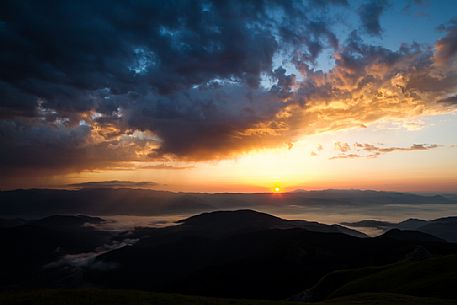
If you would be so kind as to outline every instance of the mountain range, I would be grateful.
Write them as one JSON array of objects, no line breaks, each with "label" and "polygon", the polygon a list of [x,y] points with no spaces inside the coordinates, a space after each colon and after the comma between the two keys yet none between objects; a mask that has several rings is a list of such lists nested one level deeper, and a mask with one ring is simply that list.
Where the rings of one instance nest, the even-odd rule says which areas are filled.
[{"label": "mountain range", "polygon": [[134,189],[89,188],[76,190],[36,189],[0,191],[0,215],[17,216],[44,216],[56,214],[118,215],[149,215],[184,214],[192,214],[221,209],[254,209],[271,210],[275,209],[320,208],[327,206],[352,207],[365,207],[394,204],[452,204],[457,202],[455,197],[435,195],[429,196],[406,193],[373,191],[367,190],[333,190],[311,191],[298,191],[278,194],[266,193],[179,193],[141,189]]},{"label": "mountain range", "polygon": [[443,239],[448,241],[457,243],[457,217],[445,217],[432,220],[410,219],[396,223],[374,220],[363,220],[355,222],[342,222],[342,225],[357,228],[375,228],[384,231],[395,229],[420,231]]},{"label": "mountain range", "polygon": [[[196,215],[180,220],[174,225],[161,228],[145,227],[127,231],[102,231],[97,225],[106,221],[99,217],[76,215],[56,215],[34,220],[24,220],[16,219],[16,223],[1,221],[0,236],[4,246],[0,254],[0,287],[10,289],[21,288],[92,287],[122,289],[138,289],[158,292],[231,298],[268,299],[283,299],[306,295],[308,299],[319,300],[352,293],[332,292],[357,279],[352,275],[337,281],[338,285],[334,284],[333,273],[348,270],[379,270],[410,262],[426,262],[450,255],[457,255],[457,245],[435,236],[420,231],[395,229],[377,237],[368,237],[364,234],[340,225],[328,225],[300,220],[286,220],[272,215],[244,209],[233,211],[218,211]],[[424,288],[410,293],[414,295],[437,297],[433,291]],[[447,297],[455,297],[452,289],[448,287]],[[376,273],[359,271],[368,277]],[[327,276],[333,280],[323,280]]]}]

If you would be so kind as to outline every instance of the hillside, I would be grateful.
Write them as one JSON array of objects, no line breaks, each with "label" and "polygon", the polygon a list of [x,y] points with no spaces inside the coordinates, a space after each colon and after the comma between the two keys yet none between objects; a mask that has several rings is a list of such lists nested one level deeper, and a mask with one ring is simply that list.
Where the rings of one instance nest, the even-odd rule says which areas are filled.
[{"label": "hillside", "polygon": [[[267,214],[244,210],[217,212],[195,216],[183,221],[178,226],[159,229],[142,230],[125,235],[124,238],[136,238],[140,240],[131,246],[121,248],[98,256],[92,264],[112,267],[108,269],[100,270],[89,265],[85,271],[85,278],[91,282],[103,287],[139,289],[221,297],[283,299],[311,287],[324,275],[335,270],[373,266],[379,266],[403,260],[421,247],[431,255],[441,255],[457,253],[457,245],[448,243],[423,233],[410,233],[394,232],[378,238],[360,238],[337,232],[322,232],[306,229],[307,221],[303,224],[285,221]],[[326,229],[330,226],[321,225]]]},{"label": "hillside", "polygon": [[384,221],[370,220],[363,220],[355,222],[343,222],[340,224],[353,228],[374,228],[385,232],[392,229],[397,229],[407,231],[417,231],[432,235],[449,242],[457,243],[457,217],[451,216],[432,220],[410,219],[405,220],[398,223],[393,223]]},{"label": "hillside", "polygon": [[320,280],[318,284],[307,292],[308,298],[315,301],[363,293],[391,293],[420,296],[425,297],[436,297],[453,299],[457,299],[457,292],[455,289],[455,284],[457,280],[457,255],[450,255],[448,256],[436,257],[417,261],[415,260],[407,260],[385,266],[354,269],[338,271],[330,273]]},{"label": "hillside", "polygon": [[[170,294],[162,294],[128,290],[113,290],[85,289],[83,290],[42,290],[36,291],[0,293],[0,303],[3,305],[21,305],[25,304],[34,305],[145,305],[249,305],[294,305],[307,304],[301,302],[250,300],[224,299],[190,296]],[[318,305],[369,305],[378,304],[401,305],[456,305],[456,301],[431,298],[421,298],[395,294],[361,294],[348,297],[338,298],[323,302],[312,303]]]},{"label": "hillside", "polygon": [[[288,220],[251,210],[207,212],[184,219],[174,226],[159,228],[142,228],[124,231],[103,231],[92,225],[105,221],[100,218],[64,215],[48,217],[16,226],[0,228],[0,237],[5,246],[0,254],[0,285],[2,289],[31,288],[77,288],[90,287],[139,290],[228,298],[283,300],[314,286],[325,275],[338,270],[383,268],[387,264],[394,264],[407,258],[414,260],[453,254],[457,256],[457,244],[450,243],[422,232],[393,230],[379,237],[352,236],[355,231],[342,233],[341,226],[328,225],[301,220]],[[425,269],[424,277],[435,278],[429,269]],[[335,285],[328,292],[332,292],[343,285]],[[447,271],[441,268],[440,274]],[[342,284],[350,282],[345,279]]]}]

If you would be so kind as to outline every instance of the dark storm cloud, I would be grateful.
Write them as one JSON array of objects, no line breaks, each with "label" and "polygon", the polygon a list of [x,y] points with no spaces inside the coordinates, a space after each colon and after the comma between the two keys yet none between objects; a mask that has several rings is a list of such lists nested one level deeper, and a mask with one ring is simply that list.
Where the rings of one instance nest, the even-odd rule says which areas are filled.
[{"label": "dark storm cloud", "polygon": [[[178,1],[161,3],[155,1],[130,3],[100,1],[95,3],[63,1],[49,3],[32,1],[28,2],[7,1],[2,3],[1,18],[4,24],[1,33],[3,51],[0,59],[2,64],[1,79],[15,89],[30,95],[44,99],[47,108],[53,108],[60,112],[86,111],[97,105],[97,100],[91,99],[91,95],[95,90],[107,88],[115,95],[154,89],[162,93],[172,92],[217,77],[242,77],[255,85],[259,72],[270,67],[272,54],[276,48],[276,42],[268,29],[256,26],[255,18],[233,18],[256,7],[255,3],[226,3],[218,2],[205,8],[203,2]],[[258,4],[258,15],[265,17],[265,7]],[[3,100],[3,107],[16,106],[14,102]],[[25,103],[24,109],[34,107]],[[246,26],[252,26],[253,30],[247,31]]]},{"label": "dark storm cloud", "polygon": [[[0,5],[0,38],[2,45],[0,56],[0,125],[2,152],[1,167],[10,170],[23,166],[52,169],[60,166],[73,168],[91,168],[106,161],[124,161],[138,156],[137,151],[119,152],[109,148],[119,146],[119,136],[133,130],[149,130],[157,136],[161,144],[158,150],[151,151],[150,158],[157,158],[168,153],[182,158],[192,154],[194,159],[215,158],[226,148],[229,153],[243,147],[250,147],[263,136],[258,134],[242,135],[245,130],[274,117],[285,104],[281,102],[290,92],[295,76],[285,75],[285,70],[272,71],[272,60],[280,46],[291,46],[290,53],[301,54],[313,62],[324,47],[338,47],[338,40],[325,23],[325,15],[313,12],[312,5],[317,3],[305,4],[300,1],[178,1],[152,1],[2,1]],[[263,74],[276,84],[271,91],[258,86]],[[102,129],[104,142],[93,141],[94,131]],[[318,6],[345,5],[346,1],[321,2]],[[109,137],[103,130],[108,127],[114,130]],[[265,139],[266,145],[276,141]]]},{"label": "dark storm cloud", "polygon": [[[282,27],[294,27],[294,31],[309,31],[309,45],[304,45],[303,49],[315,55],[315,44],[319,44],[320,35],[330,35],[327,30],[308,19],[305,13],[306,7],[299,2],[267,1],[137,1],[133,2],[115,1],[56,1],[2,1],[0,19],[4,25],[0,32],[2,44],[0,77],[10,95],[2,100],[2,107],[28,113],[34,108],[37,96],[45,101],[45,107],[55,109],[60,112],[83,112],[104,103],[93,94],[105,88],[113,95],[121,95],[131,92],[142,95],[151,91],[167,94],[217,78],[233,78],[254,87],[258,85],[260,73],[271,71],[272,57],[278,47],[278,42],[287,43],[293,38],[285,35],[279,37],[276,32]],[[16,103],[14,93],[15,89],[23,94],[20,104]],[[291,14],[285,22],[277,14]]]},{"label": "dark storm cloud", "polygon": [[2,148],[0,151],[0,158],[2,167],[2,171],[7,173],[17,167],[21,167],[38,166],[59,167],[65,164],[72,166],[78,160],[79,148],[91,130],[88,126],[80,126],[73,128],[58,128],[52,129],[48,128],[46,124],[29,125],[21,122],[9,120],[4,120],[0,122],[0,141]]},{"label": "dark storm cloud", "polygon": [[383,13],[388,6],[388,0],[371,0],[361,5],[358,10],[359,15],[363,28],[367,33],[371,35],[375,35],[379,36],[382,32],[382,28],[380,24],[380,18]]},{"label": "dark storm cloud", "polygon": [[[88,169],[94,169],[108,167],[114,162],[125,162],[138,160],[133,147],[124,143],[122,139],[103,141],[99,143],[87,140],[91,132],[90,127],[86,125],[79,125],[72,127],[67,127],[63,125],[50,125],[43,122],[32,121],[32,125],[27,122],[8,120],[0,120],[0,169],[4,177],[25,174],[29,176],[39,175],[44,173],[49,174],[76,172]],[[144,146],[148,141],[137,141],[137,145]]]},{"label": "dark storm cloud", "polygon": [[457,106],[457,96],[452,96],[439,100],[440,103],[451,104],[456,104]]},{"label": "dark storm cloud", "polygon": [[203,159],[208,158],[225,150],[233,150],[255,144],[258,139],[258,135],[241,135],[240,132],[255,124],[273,119],[275,115],[283,105],[277,101],[281,98],[277,94],[257,89],[253,89],[246,85],[242,86],[238,84],[230,85],[222,85],[214,84],[209,86],[203,86],[199,88],[180,92],[166,96],[147,96],[144,101],[132,105],[126,112],[129,119],[128,125],[136,128],[154,130],[160,138],[164,140],[159,150],[154,152],[154,155],[171,154],[182,157],[191,156],[195,159]]},{"label": "dark storm cloud", "polygon": [[311,0],[310,3],[314,5],[323,6],[332,5],[336,5],[347,6],[348,4],[347,0]]},{"label": "dark storm cloud", "polygon": [[447,24],[440,26],[438,29],[446,34],[443,38],[437,41],[436,46],[437,51],[436,56],[438,62],[445,64],[452,60],[456,58],[457,50],[457,18],[455,18]]}]

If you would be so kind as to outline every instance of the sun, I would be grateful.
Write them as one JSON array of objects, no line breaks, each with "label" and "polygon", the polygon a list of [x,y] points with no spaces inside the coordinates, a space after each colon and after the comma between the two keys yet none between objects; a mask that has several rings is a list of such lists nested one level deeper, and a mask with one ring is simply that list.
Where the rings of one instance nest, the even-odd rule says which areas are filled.
[{"label": "sun", "polygon": [[276,193],[280,192],[280,188],[279,187],[275,187],[275,192],[278,192]]}]

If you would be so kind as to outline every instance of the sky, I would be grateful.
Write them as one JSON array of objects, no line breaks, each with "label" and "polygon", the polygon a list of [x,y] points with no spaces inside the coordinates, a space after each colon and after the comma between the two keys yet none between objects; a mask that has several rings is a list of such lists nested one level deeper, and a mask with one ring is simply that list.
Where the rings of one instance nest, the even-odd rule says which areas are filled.
[{"label": "sky", "polygon": [[238,1],[7,1],[0,2],[0,189],[31,188],[74,188],[92,186],[136,187],[188,192],[283,192],[299,189],[353,188],[417,192],[457,192],[457,1],[364,1],[336,0],[282,1],[278,0]]}]

